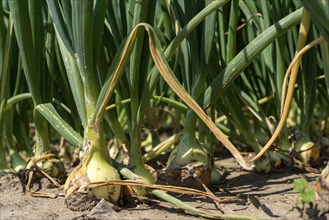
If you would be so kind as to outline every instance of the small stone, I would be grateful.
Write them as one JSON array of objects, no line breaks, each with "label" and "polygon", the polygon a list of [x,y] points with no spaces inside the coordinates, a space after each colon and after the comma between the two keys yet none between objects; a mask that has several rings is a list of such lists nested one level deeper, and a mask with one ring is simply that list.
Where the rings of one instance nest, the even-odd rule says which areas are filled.
[{"label": "small stone", "polygon": [[101,199],[101,201],[89,212],[87,216],[93,218],[95,217],[97,219],[119,219],[119,217],[116,213],[115,209],[114,208],[113,209],[114,205],[110,203],[103,199]]}]

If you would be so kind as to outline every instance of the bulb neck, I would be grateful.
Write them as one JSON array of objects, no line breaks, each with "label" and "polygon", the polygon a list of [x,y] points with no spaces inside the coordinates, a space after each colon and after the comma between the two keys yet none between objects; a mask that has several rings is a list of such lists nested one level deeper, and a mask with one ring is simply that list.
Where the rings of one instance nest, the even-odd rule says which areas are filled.
[{"label": "bulb neck", "polygon": [[84,134],[84,154],[86,155],[90,155],[91,157],[96,156],[103,157],[104,160],[110,161],[109,151],[108,150],[106,146],[103,129],[103,125],[102,123],[98,123],[91,126],[87,126],[85,129]]}]

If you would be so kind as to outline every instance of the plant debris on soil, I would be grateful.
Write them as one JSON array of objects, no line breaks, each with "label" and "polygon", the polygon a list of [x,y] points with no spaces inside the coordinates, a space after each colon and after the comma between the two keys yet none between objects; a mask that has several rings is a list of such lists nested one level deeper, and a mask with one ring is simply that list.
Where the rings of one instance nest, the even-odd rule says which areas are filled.
[{"label": "plant debris on soil", "polygon": [[[316,182],[319,174],[315,173],[305,172],[292,168],[285,168],[277,172],[266,174],[260,174],[242,170],[233,158],[219,159],[216,163],[218,168],[223,167],[230,173],[225,180],[217,185],[213,185],[209,188],[217,197],[221,198],[235,196],[237,197],[236,201],[219,204],[219,208],[211,199],[205,197],[171,194],[195,207],[216,214],[235,214],[265,219],[275,218],[280,219],[329,219],[329,199],[317,197],[314,199],[312,207],[305,207],[303,211],[295,206],[299,198],[297,193],[293,188],[294,179],[301,178],[305,178],[311,187],[315,187]],[[1,174],[0,183],[0,220],[11,219],[146,219],[201,219],[185,212],[169,203],[161,201],[155,198],[142,198],[131,196],[124,196],[118,206],[113,205],[105,201],[80,202],[82,207],[73,211],[67,206],[62,190],[54,188],[43,179],[40,184],[34,184],[33,189],[52,194],[57,197],[53,199],[49,198],[32,197],[23,191],[23,187],[19,179],[16,174],[9,173],[7,174]],[[69,201],[72,202],[79,202],[80,200]],[[90,197],[90,195],[84,195],[84,197]]]}]

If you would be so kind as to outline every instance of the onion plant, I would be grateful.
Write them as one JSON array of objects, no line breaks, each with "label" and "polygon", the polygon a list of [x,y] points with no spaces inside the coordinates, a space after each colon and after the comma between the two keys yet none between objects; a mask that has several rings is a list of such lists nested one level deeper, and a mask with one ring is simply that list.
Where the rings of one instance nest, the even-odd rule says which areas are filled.
[{"label": "onion plant", "polygon": [[[289,110],[293,94],[298,71],[298,67],[301,57],[301,55],[318,43],[322,40],[322,37],[318,38],[302,49],[303,45],[305,42],[308,31],[309,25],[309,19],[307,11],[304,11],[301,25],[299,35],[297,47],[297,52],[287,71],[285,78],[287,78],[291,72],[290,80],[288,85],[287,94],[285,94],[285,84],[283,85],[282,100],[282,105],[281,112],[282,116],[274,133],[264,148],[255,156],[253,160],[257,159],[266,152],[273,143],[278,136],[283,126],[288,115]],[[307,139],[303,139],[303,142],[308,141]],[[311,144],[307,144],[308,146]]]},{"label": "onion plant", "polygon": [[[199,179],[206,184],[219,179],[214,162],[217,141],[224,145],[242,167],[249,170],[254,169],[253,160],[258,171],[267,172],[281,165],[282,155],[275,151],[265,152],[274,145],[285,151],[291,150],[291,145],[302,149],[300,141],[308,141],[308,145],[312,145],[317,137],[314,133],[329,134],[328,112],[320,109],[329,106],[328,20],[325,1],[315,1],[314,9],[308,1],[254,1],[222,0],[164,1],[142,0],[130,1],[112,0],[66,1],[54,0],[2,1],[0,11],[0,54],[1,80],[0,91],[0,170],[7,169],[6,156],[11,156],[11,163],[15,162],[21,147],[30,145],[29,123],[32,119],[35,132],[34,161],[46,157],[50,152],[50,141],[58,138],[57,132],[76,148],[82,151],[81,162],[68,176],[64,189],[67,198],[78,191],[89,190],[96,196],[116,203],[120,196],[122,186],[105,183],[122,177],[141,182],[133,186],[133,192],[140,196],[151,193],[192,213],[211,218],[235,218],[228,215],[209,215],[190,207],[161,190],[142,186],[151,186],[157,181],[144,164],[162,152],[171,150],[166,169],[168,174],[181,179],[182,169],[193,168]],[[143,130],[171,126],[174,122],[177,126],[172,129],[173,135],[162,143],[157,135],[151,131],[152,140],[148,146],[149,153],[143,155],[142,140]],[[43,168],[54,176],[63,176],[65,172],[54,172],[45,166],[62,168],[55,159],[43,162]],[[234,144],[243,151],[251,150],[258,155],[251,161],[246,161]],[[320,46],[309,51],[301,61],[301,65],[294,63],[302,53],[321,41]],[[117,153],[116,158],[111,158],[107,143],[115,142]],[[310,26],[310,31],[301,32],[299,37],[297,26],[301,21],[301,27]],[[163,118],[151,112],[152,107],[164,112]],[[314,121],[320,121],[323,125],[320,131],[314,128]],[[287,96],[285,82],[288,75],[290,79]],[[300,137],[296,144],[289,134]],[[285,76],[286,69],[293,71]],[[23,114],[29,115],[23,122]],[[302,73],[296,78],[299,69]],[[289,110],[291,101],[293,110]],[[278,135],[280,140],[274,143]],[[302,47],[312,41],[306,48]],[[286,116],[289,120],[285,126]]]},{"label": "onion plant", "polygon": [[[29,141],[26,141],[27,137],[23,135],[30,131],[27,129],[24,130],[24,123],[20,123],[16,128],[23,128],[15,130],[15,119],[19,112],[23,110],[23,106],[15,108],[12,107],[18,102],[22,100],[19,95],[17,96],[16,94],[19,86],[19,82],[11,83],[11,79],[18,78],[13,72],[21,72],[20,64],[16,69],[11,67],[10,62],[11,59],[19,59],[18,56],[14,56],[14,52],[17,46],[13,41],[14,40],[13,27],[12,21],[10,18],[6,40],[5,53],[5,57],[4,62],[2,79],[1,86],[1,92],[2,96],[1,98],[2,102],[1,117],[1,129],[0,129],[2,137],[1,142],[6,145],[8,150],[11,164],[11,168],[12,168],[16,171],[18,171],[25,168],[27,162],[20,156],[19,149],[25,151],[25,154],[29,154]],[[17,148],[19,145],[23,145],[24,147]],[[22,144],[25,140],[26,144]],[[5,158],[2,162],[6,162]],[[11,93],[13,96],[9,97]],[[2,144],[3,150],[5,149]]]},{"label": "onion plant", "polygon": [[[95,6],[93,1],[86,1],[82,2],[72,1],[61,2],[57,1],[46,1],[53,20],[59,46],[74,99],[75,103],[77,107],[82,125],[84,129],[83,142],[78,138],[72,141],[83,148],[83,156],[81,164],[72,171],[65,184],[65,194],[69,195],[82,185],[85,180],[92,182],[121,179],[116,169],[112,167],[108,151],[105,144],[105,138],[103,128],[103,120],[99,119],[96,123],[93,121],[97,100],[101,85],[98,79],[97,57],[99,53],[102,36],[102,32],[108,1],[95,1]],[[116,203],[119,199],[121,188],[120,186],[113,186],[109,187],[100,187],[93,190],[93,194],[98,197],[107,199]],[[55,112],[55,109],[50,105],[49,109]],[[73,129],[70,131],[61,131],[76,133]],[[103,118],[103,114],[99,117]]]},{"label": "onion plant", "polygon": [[[207,77],[209,70],[209,66],[214,65],[210,62],[214,43],[216,13],[214,12],[208,16],[203,23],[198,26],[182,43],[179,50],[178,60],[179,70],[179,76],[182,80],[183,85],[196,101],[201,96],[205,86]],[[210,159],[206,149],[202,147],[198,138],[197,137],[197,125],[198,115],[190,109],[186,114],[183,132],[180,140],[168,159],[167,172],[182,182],[180,171],[193,163],[198,163],[198,167],[194,168],[199,177],[207,186],[211,180],[211,173],[214,167],[214,163]],[[187,22],[197,13],[208,4],[211,3],[207,1],[203,3],[199,2],[174,2],[170,5],[173,9],[174,17],[176,17],[180,26],[185,26]],[[201,140],[207,135],[207,132],[202,134]],[[204,143],[204,145],[211,144],[213,143]]]},{"label": "onion plant", "polygon": [[[320,146],[314,143],[315,137],[311,135],[315,130],[323,134],[323,131],[319,131],[319,127],[313,127],[316,112],[320,112],[317,109],[317,102],[326,97],[328,97],[328,91],[327,93],[322,90],[324,84],[327,83],[328,87],[328,71],[329,67],[328,58],[328,45],[329,39],[328,35],[329,25],[325,23],[329,20],[329,11],[328,13],[329,6],[328,1],[315,1],[314,8],[309,6],[309,2],[303,1],[303,3],[311,19],[314,23],[310,25],[310,31],[307,40],[310,41],[321,36],[326,40],[321,43],[319,49],[314,48],[303,57],[301,68],[301,77],[297,78],[298,88],[296,98],[296,102],[301,111],[300,120],[301,125],[299,137],[295,147],[300,153],[302,161],[306,164],[310,162],[314,164],[318,163],[319,151]],[[317,119],[326,123],[328,111]],[[325,75],[325,80],[316,80],[322,75],[317,75],[320,73]],[[316,63],[319,65],[309,65],[312,63]],[[323,15],[323,17],[321,16],[321,22],[319,15]],[[320,71],[322,66],[323,73]],[[324,92],[317,92],[321,90]]]},{"label": "onion plant", "polygon": [[[272,134],[276,125],[274,121],[269,119],[270,114],[275,119],[279,117],[280,113],[273,106],[280,106],[280,94],[284,72],[285,65],[282,55],[282,45],[286,44],[286,37],[284,36],[275,38],[275,43],[269,45],[259,55],[262,59],[256,58],[254,62],[246,69],[241,74],[241,78],[237,80],[233,89],[229,88],[225,92],[220,102],[216,103],[219,111],[224,113],[228,119],[237,129],[244,140],[243,143],[249,145],[254,152],[259,152]],[[260,33],[269,28],[270,24],[277,21],[287,14],[292,10],[291,3],[283,2],[275,2],[271,3],[264,1],[257,1],[255,2],[247,1],[239,5],[246,18],[252,18],[253,23],[245,27],[235,34],[239,38],[245,39],[248,41],[252,40]],[[269,152],[266,157],[256,162],[256,171],[268,172],[281,166],[281,162],[280,155],[274,152]],[[261,105],[259,102],[262,98],[274,95],[275,99],[269,103]],[[287,136],[282,134],[281,139],[280,146],[287,145]],[[258,13],[264,16],[262,19],[253,16]],[[232,31],[228,31],[228,45],[232,40],[229,38]],[[226,51],[228,55],[233,52],[235,47]],[[229,30],[236,30],[237,27],[228,26]],[[245,46],[237,44],[237,49]],[[268,13],[270,7],[274,13]],[[294,31],[292,27],[288,34]]]},{"label": "onion plant", "polygon": [[[46,74],[42,74],[46,71],[45,60],[43,58],[45,51],[42,43],[45,39],[43,25],[43,11],[42,9],[43,5],[33,0],[31,1],[8,1],[10,11],[10,15],[12,18],[16,38],[22,61],[22,64],[25,76],[32,98],[34,107],[35,106],[49,100],[52,94],[51,89],[47,88],[47,82],[51,84],[50,75]],[[35,137],[36,141],[34,149],[34,156],[39,159],[50,152],[49,144],[50,146],[49,136],[48,123],[40,113],[35,111],[33,114],[33,118],[36,132]],[[59,161],[51,161],[53,162],[45,163],[45,168],[52,176],[52,167],[58,167],[53,163],[62,163]],[[59,176],[63,176],[66,170],[60,170],[62,171],[56,172]]]},{"label": "onion plant", "polygon": [[[138,109],[140,105],[148,105],[140,100],[143,93],[148,92],[147,87],[143,88],[141,87],[141,83],[146,81],[147,74],[153,66],[151,62],[151,56],[149,50],[147,50],[148,46],[148,42],[144,33],[141,33],[136,36],[135,42],[136,42],[130,56],[130,61],[124,79],[128,83],[124,86],[128,86],[126,95],[131,98],[130,104],[126,106],[126,112],[127,112],[130,141],[127,145],[129,152],[130,159],[129,160],[129,166],[132,170],[135,173],[139,176],[143,182],[150,183],[154,183],[155,181],[152,174],[146,169],[142,160],[141,138],[142,124],[145,115],[139,113]],[[131,1],[126,6],[131,12],[126,14],[127,18],[127,31],[130,33],[135,26],[142,22],[148,23],[152,25],[154,22],[156,3],[155,1],[147,1],[135,2]],[[141,195],[145,194],[142,188],[135,187],[134,190],[136,194]]]},{"label": "onion plant", "polygon": [[[12,107],[13,103],[14,102],[20,99],[16,96],[10,98],[10,94],[15,95],[15,90],[12,94],[13,89],[17,90],[17,82],[15,86],[11,83],[11,78],[16,78],[11,72],[10,60],[17,58],[13,54],[15,44],[13,44],[14,39],[13,28],[12,20],[10,19],[5,39],[4,52],[5,58],[3,64],[0,89],[1,98],[0,128],[1,144],[0,142],[1,150],[1,159],[2,157],[1,165],[3,169],[8,168],[6,162],[5,151],[7,147],[9,154],[10,158],[11,166],[15,171],[19,171],[20,169],[24,169],[26,165],[26,161],[20,156],[18,149],[16,146],[18,141],[15,140],[14,134],[20,132],[14,132],[14,116],[15,112]],[[17,128],[22,128],[23,122]],[[17,70],[20,71],[20,69],[18,66]],[[12,70],[16,71],[16,69]],[[20,136],[23,140],[22,136]]]},{"label": "onion plant", "polygon": [[[1,72],[0,79],[0,140],[1,138],[0,145],[0,170],[4,170],[8,169],[7,161],[5,152],[5,148],[3,140],[4,132],[4,127],[5,109],[7,101],[7,97],[5,97],[5,90],[6,90],[5,86],[7,82],[8,68],[8,66],[4,65],[2,65],[8,63],[8,60],[7,62],[2,58],[6,57],[9,58],[10,47],[11,43],[10,41],[7,47],[6,48],[8,49],[5,49],[5,43],[6,35],[9,36],[12,34],[12,27],[8,29],[6,34],[5,24],[4,26],[4,22],[3,18],[0,22],[0,33],[1,37],[0,46],[0,66]],[[1,19],[3,16],[3,7],[1,3],[0,8],[0,13]],[[5,55],[5,51],[7,52],[6,56]]]}]

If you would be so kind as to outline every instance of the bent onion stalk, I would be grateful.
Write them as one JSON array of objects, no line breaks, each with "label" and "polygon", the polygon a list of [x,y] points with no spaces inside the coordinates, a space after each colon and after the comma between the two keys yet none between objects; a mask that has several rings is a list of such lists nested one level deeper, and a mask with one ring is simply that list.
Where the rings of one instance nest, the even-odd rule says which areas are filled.
[{"label": "bent onion stalk", "polygon": [[304,47],[306,40],[310,23],[310,18],[307,12],[303,10],[303,16],[302,21],[300,25],[300,30],[296,52],[295,56],[288,68],[285,77],[286,78],[290,77],[287,89],[286,86],[287,79],[285,79],[282,88],[282,95],[281,102],[282,100],[281,109],[281,117],[279,122],[271,138],[257,155],[249,161],[251,162],[255,161],[261,157],[272,145],[276,139],[279,135],[284,125],[288,115],[293,96],[295,84],[298,72],[298,69],[301,58],[301,56],[305,53],[311,48],[322,41],[324,37],[320,37],[310,43]]}]

